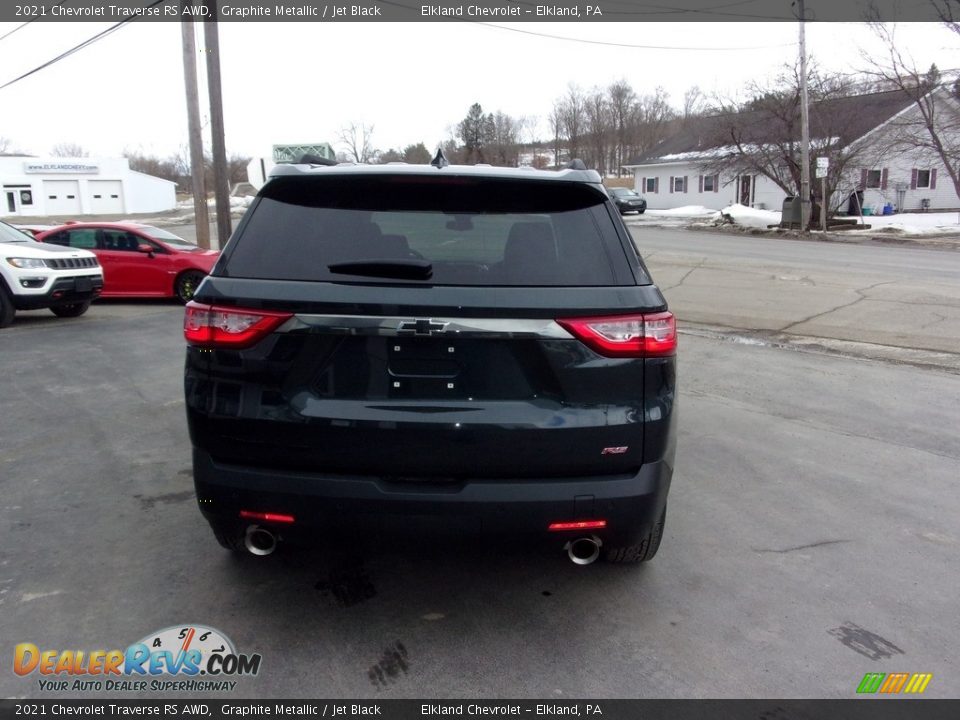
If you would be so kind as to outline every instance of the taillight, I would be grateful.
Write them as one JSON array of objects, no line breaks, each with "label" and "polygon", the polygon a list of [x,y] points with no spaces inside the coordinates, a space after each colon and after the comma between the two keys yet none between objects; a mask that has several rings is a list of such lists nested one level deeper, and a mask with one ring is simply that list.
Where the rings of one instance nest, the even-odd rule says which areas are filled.
[{"label": "taillight", "polygon": [[595,529],[603,529],[607,527],[607,520],[582,520],[584,521],[561,522],[549,523],[548,530],[553,532],[560,531]]},{"label": "taillight", "polygon": [[652,357],[673,355],[676,351],[677,340],[675,318],[671,312],[617,316],[558,319],[558,323],[578,339],[601,355],[609,357]]},{"label": "taillight", "polygon": [[241,519],[258,520],[265,522],[283,523],[290,524],[295,523],[295,518],[293,515],[277,513],[242,510],[238,514]]},{"label": "taillight", "polygon": [[221,307],[191,302],[186,305],[184,321],[184,335],[187,342],[192,345],[214,348],[243,348],[251,346],[270,333],[291,317],[291,313]]}]

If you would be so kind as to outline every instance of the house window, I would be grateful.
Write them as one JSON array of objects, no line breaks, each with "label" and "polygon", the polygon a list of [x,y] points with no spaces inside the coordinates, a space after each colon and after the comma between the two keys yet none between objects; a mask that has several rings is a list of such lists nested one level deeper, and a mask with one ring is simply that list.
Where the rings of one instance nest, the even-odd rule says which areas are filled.
[{"label": "house window", "polygon": [[715,189],[715,176],[713,175],[703,176],[703,192],[713,192]]},{"label": "house window", "polygon": [[646,178],[646,185],[644,189],[645,193],[652,193],[656,192],[656,178]]},{"label": "house window", "polygon": [[673,180],[674,185],[673,190],[674,192],[679,193],[685,192],[684,179],[683,177],[674,177]]},{"label": "house window", "polygon": [[881,170],[869,170],[866,174],[866,188],[871,189],[880,189],[881,185],[881,180],[882,174]]},{"label": "house window", "polygon": [[931,182],[931,170],[918,170],[917,175],[916,188],[930,188]]}]

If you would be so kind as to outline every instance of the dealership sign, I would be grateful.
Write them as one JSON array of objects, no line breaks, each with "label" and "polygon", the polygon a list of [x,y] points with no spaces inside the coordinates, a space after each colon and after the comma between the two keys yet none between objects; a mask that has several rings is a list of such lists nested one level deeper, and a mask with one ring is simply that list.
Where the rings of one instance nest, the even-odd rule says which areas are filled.
[{"label": "dealership sign", "polygon": [[24,163],[24,173],[52,173],[75,174],[83,173],[88,174],[98,174],[100,170],[98,163],[70,161],[60,162],[53,161],[51,162],[28,162]]}]

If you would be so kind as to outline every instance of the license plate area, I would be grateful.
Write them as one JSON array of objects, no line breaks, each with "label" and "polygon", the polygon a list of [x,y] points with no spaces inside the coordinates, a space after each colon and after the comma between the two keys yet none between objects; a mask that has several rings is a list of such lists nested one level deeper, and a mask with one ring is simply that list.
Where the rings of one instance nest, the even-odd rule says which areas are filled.
[{"label": "license plate area", "polygon": [[464,362],[462,349],[455,340],[446,339],[397,337],[389,340],[387,356],[390,396],[399,398],[408,397],[453,398],[464,396],[463,378]]},{"label": "license plate area", "polygon": [[91,292],[93,289],[93,281],[89,278],[84,277],[80,277],[75,279],[75,291],[82,293]]}]

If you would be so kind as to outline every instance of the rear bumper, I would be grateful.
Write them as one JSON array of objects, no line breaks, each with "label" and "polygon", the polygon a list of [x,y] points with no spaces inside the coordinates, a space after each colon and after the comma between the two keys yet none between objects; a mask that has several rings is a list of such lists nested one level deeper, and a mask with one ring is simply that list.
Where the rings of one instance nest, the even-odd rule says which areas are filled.
[{"label": "rear bumper", "polygon": [[[368,533],[399,531],[434,533],[553,536],[560,541],[564,536],[597,535],[612,547],[636,544],[659,517],[665,505],[672,475],[672,460],[647,463],[634,475],[534,480],[476,480],[453,483],[395,483],[367,476],[330,475],[269,470],[217,463],[206,451],[193,449],[194,475],[199,508],[211,523],[239,523],[240,510],[294,515],[294,525],[281,525],[284,535],[327,533]],[[548,533],[550,522],[604,518],[608,524],[604,530]]]}]

